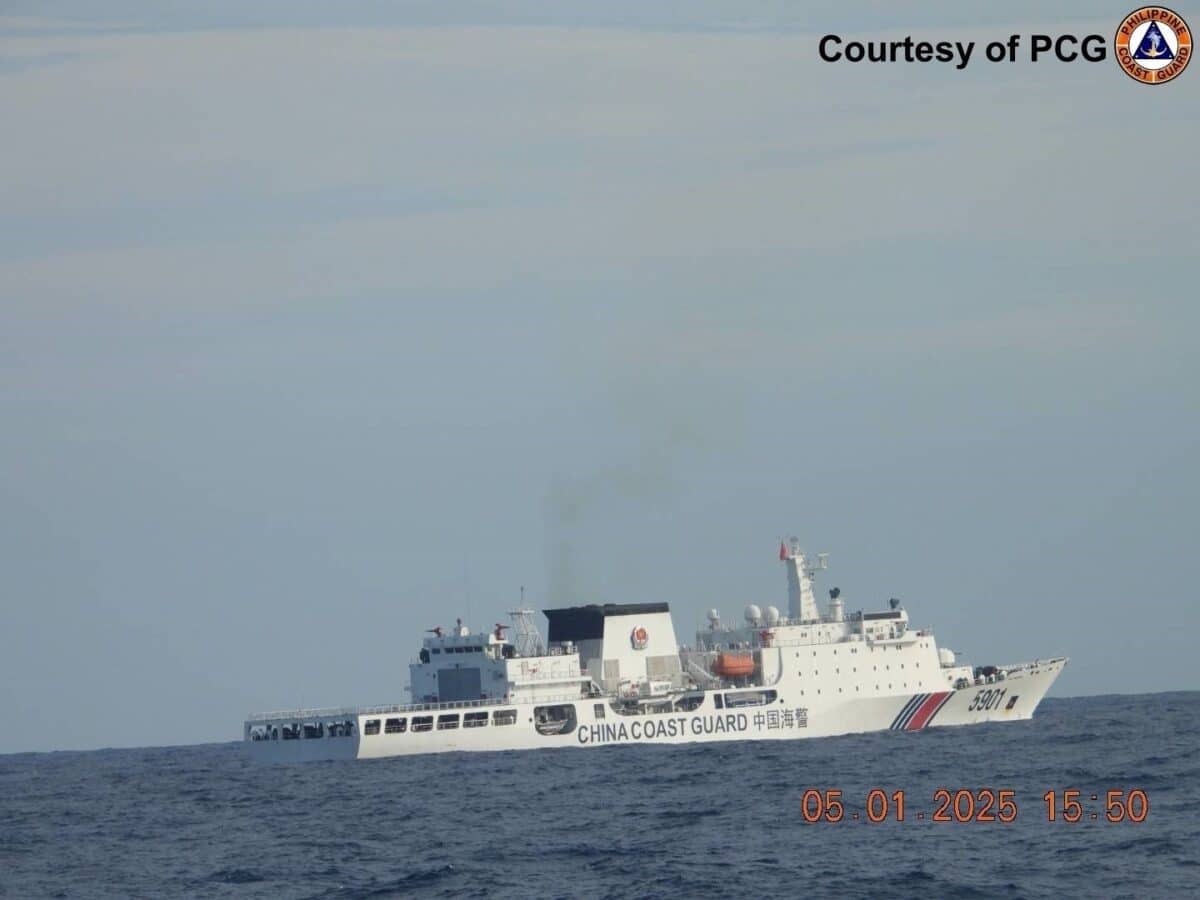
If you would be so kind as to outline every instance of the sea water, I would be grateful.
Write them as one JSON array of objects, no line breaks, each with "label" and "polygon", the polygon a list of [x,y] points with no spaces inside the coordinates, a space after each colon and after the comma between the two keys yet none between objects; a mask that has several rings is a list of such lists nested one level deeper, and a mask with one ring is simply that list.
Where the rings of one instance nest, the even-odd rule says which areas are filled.
[{"label": "sea water", "polygon": [[[0,896],[9,897],[568,897],[1186,897],[1200,893],[1200,692],[1045,700],[1033,721],[807,740],[432,755],[360,762],[271,765],[247,761],[239,743],[0,756]],[[1015,821],[933,820],[938,789],[970,791],[972,805],[983,806],[983,791],[1013,790]],[[841,791],[842,821],[807,821],[802,804],[807,791]],[[1081,821],[1048,820],[1045,792],[1079,790]],[[870,821],[866,802],[874,788],[889,798],[886,821]],[[1108,791],[1122,791],[1115,810],[1128,809],[1144,821],[1108,821]],[[1149,811],[1126,804],[1132,791],[1144,791]],[[896,822],[895,791],[904,791],[905,819]],[[819,809],[810,794],[809,819]]]}]

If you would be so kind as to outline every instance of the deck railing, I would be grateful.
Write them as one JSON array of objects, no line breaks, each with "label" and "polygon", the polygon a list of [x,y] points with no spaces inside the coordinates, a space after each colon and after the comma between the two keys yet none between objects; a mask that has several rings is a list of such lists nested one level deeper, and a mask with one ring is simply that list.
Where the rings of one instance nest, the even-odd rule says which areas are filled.
[{"label": "deck railing", "polygon": [[320,719],[340,719],[366,715],[398,713],[413,713],[429,711],[443,712],[484,707],[526,705],[585,700],[592,698],[579,694],[569,694],[516,700],[497,698],[439,703],[400,704],[360,707],[339,707],[285,710],[251,714],[246,719],[246,723],[259,723],[267,721],[294,721]]},{"label": "deck railing", "polygon": [[1053,658],[1041,659],[1014,664],[997,666],[996,668],[1005,672],[1010,675],[1016,673],[1034,671],[1050,665],[1065,662],[1067,657],[1055,657]]}]

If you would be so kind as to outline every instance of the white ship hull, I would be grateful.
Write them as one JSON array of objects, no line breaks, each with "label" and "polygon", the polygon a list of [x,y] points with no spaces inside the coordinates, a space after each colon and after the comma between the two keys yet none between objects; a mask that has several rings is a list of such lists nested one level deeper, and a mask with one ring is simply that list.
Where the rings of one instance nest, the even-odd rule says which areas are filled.
[{"label": "white ship hull", "polygon": [[[1005,679],[957,688],[919,678],[912,683],[922,689],[907,689],[876,696],[862,696],[862,685],[832,674],[815,682],[793,672],[769,687],[731,688],[690,693],[699,704],[689,711],[621,715],[608,696],[570,700],[575,720],[558,733],[543,733],[538,727],[534,712],[546,704],[496,702],[333,710],[302,710],[258,716],[246,722],[246,745],[253,759],[275,762],[364,759],[443,752],[520,750],[544,748],[588,748],[619,744],[674,744],[756,740],[790,740],[889,730],[918,731],[927,728],[1029,719],[1067,661],[1066,657],[1009,667]],[[310,726],[311,737],[251,740],[251,730],[267,724]],[[414,731],[414,720],[429,718],[429,730]],[[404,731],[387,731],[388,719],[396,725],[403,719]],[[755,705],[737,706],[747,697],[764,701]],[[484,723],[465,728],[465,715],[474,714],[473,723]],[[347,734],[332,736],[328,731],[335,724]],[[513,718],[512,724],[497,724],[497,712],[502,722]],[[860,696],[845,695],[854,686]]]},{"label": "white ship hull", "polygon": [[[779,548],[789,587],[787,616],[774,607],[746,606],[743,624],[726,625],[714,609],[691,647],[678,645],[668,604],[661,602],[591,605],[544,610],[550,627],[544,644],[528,609],[513,610],[513,625],[473,633],[460,621],[453,629],[431,628],[409,670],[414,705],[290,711],[253,716],[244,724],[244,740],[253,758],[271,761],[372,758],[456,751],[493,751],[567,747],[588,748],[617,744],[674,744],[744,740],[782,740],[1028,719],[1068,660],[1064,657],[1009,666],[970,666],[939,645],[930,629],[912,627],[902,602],[892,597],[886,610],[847,612],[840,588],[832,588],[825,612],[817,606],[812,576],[826,568],[826,557],[807,558],[795,539]],[[504,633],[510,626],[517,634],[511,642]]]}]

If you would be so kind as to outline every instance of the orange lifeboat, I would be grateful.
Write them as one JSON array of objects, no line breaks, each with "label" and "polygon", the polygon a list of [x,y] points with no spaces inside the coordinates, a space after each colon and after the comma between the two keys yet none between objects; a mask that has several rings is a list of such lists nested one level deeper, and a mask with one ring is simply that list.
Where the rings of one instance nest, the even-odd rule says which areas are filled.
[{"label": "orange lifeboat", "polygon": [[747,654],[719,653],[713,668],[714,674],[723,677],[745,677],[753,674],[755,666],[753,655]]}]

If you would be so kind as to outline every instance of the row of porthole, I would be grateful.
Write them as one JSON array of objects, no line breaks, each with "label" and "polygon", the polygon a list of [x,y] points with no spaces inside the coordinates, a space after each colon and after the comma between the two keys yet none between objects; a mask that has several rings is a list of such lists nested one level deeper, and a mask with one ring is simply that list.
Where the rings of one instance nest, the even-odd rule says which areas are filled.
[{"label": "row of porthole", "polygon": [[[857,648],[851,648],[850,651],[853,655],[857,653]],[[812,654],[814,657],[818,655],[818,651],[814,650],[813,649]],[[894,649],[899,652],[904,648],[897,646]],[[889,648],[886,646],[880,648],[881,651],[885,651]],[[833,655],[837,655],[837,648],[832,650]],[[869,648],[871,652],[874,652],[876,648],[873,646]],[[927,648],[927,644],[921,644],[922,648]],[[799,652],[797,652],[795,656],[799,657]]]},{"label": "row of porthole", "polygon": [[[893,684],[889,682],[888,687],[889,690],[893,689]],[[925,683],[921,682],[915,687],[923,687]],[[906,682],[902,684],[902,688],[907,689],[907,684]],[[879,683],[875,686],[877,691],[881,689]],[[839,687],[837,692],[841,693],[843,692],[843,688]],[[860,686],[855,687],[856,692],[861,690]],[[817,694],[821,695],[821,690],[817,688]],[[805,693],[802,689],[800,693],[802,697]]]},{"label": "row of porthole", "polygon": [[[802,677],[803,673],[798,669],[795,674],[799,677]],[[813,676],[819,676],[819,670],[813,670]],[[835,674],[840,674],[840,668],[835,668]],[[890,671],[890,665],[885,665],[885,670]],[[857,667],[852,667],[852,672],[857,672]],[[919,663],[915,663],[914,667],[919,669]],[[873,666],[873,671],[877,671],[877,666]],[[904,669],[904,664],[900,664],[900,668]]]}]

